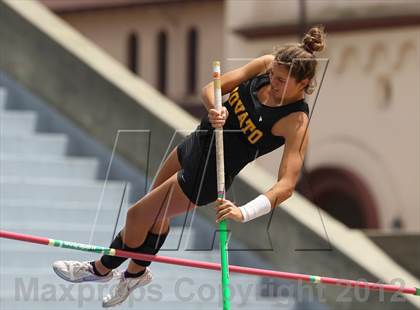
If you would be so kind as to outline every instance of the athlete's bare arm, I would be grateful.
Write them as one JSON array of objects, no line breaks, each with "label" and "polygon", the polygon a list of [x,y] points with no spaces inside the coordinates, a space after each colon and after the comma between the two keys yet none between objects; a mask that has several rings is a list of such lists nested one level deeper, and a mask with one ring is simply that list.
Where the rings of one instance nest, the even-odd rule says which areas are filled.
[{"label": "athlete's bare arm", "polygon": [[302,113],[292,113],[288,120],[287,128],[284,133],[285,143],[283,154],[278,173],[278,182],[268,191],[265,194],[269,199],[273,208],[288,198],[292,195],[299,178],[308,143],[309,137],[307,129],[308,123],[309,121],[307,116]]},{"label": "athlete's bare arm", "polygon": [[[269,67],[274,59],[274,55],[265,55],[254,59],[245,65],[234,70],[230,71],[223,75],[221,75],[221,90],[223,95],[228,93],[241,83],[253,77],[262,73],[266,72]],[[214,99],[214,95],[213,82],[209,82],[206,86],[203,87],[201,95],[203,103],[207,110],[213,109],[215,108]]]}]

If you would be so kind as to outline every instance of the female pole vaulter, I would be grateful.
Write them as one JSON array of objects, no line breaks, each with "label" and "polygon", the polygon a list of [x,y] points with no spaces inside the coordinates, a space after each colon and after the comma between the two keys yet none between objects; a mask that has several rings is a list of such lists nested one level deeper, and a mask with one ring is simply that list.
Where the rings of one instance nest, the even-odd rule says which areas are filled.
[{"label": "female pole vaulter", "polygon": [[[221,76],[222,94],[229,94],[229,98],[223,105],[220,113],[216,111],[214,103],[213,82],[206,85],[202,92],[203,102],[209,114],[202,119],[196,130],[185,138],[168,156],[158,174],[150,192],[133,205],[127,212],[125,227],[119,232],[111,244],[111,248],[147,254],[156,254],[162,246],[169,232],[171,218],[196,207],[216,201],[217,192],[215,142],[213,138],[214,128],[224,126],[225,187],[227,192],[234,178],[249,162],[284,145],[284,150],[278,173],[278,181],[269,190],[241,207],[226,199],[222,201],[215,207],[217,215],[216,221],[230,219],[240,222],[246,222],[269,213],[272,209],[291,196],[299,177],[308,142],[309,108],[304,99],[304,93],[312,93],[314,89],[313,79],[316,72],[317,62],[314,53],[324,50],[325,44],[324,26],[320,25],[311,28],[304,36],[301,43],[284,45],[272,55],[265,55],[254,59],[245,65]],[[127,258],[104,255],[100,260],[83,262],[73,261],[56,261],[52,266],[57,275],[70,282],[83,282],[90,281],[105,282],[110,280],[114,274],[119,274],[119,282],[114,291],[103,298],[103,307],[111,307],[122,303],[135,288],[151,283],[152,277],[149,267],[152,262],[132,259],[125,271],[120,273],[114,272]],[[228,130],[238,130],[234,134]]]}]

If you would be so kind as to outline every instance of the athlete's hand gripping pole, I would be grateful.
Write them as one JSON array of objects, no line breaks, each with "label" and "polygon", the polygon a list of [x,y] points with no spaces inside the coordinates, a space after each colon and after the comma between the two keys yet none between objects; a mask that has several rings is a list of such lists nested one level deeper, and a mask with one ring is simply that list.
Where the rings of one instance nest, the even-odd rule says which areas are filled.
[{"label": "athlete's hand gripping pole", "polygon": [[[226,220],[222,220],[219,224],[220,248],[221,258],[223,305],[223,310],[230,310],[230,301],[229,278],[228,248],[228,237],[227,224]],[[216,156],[217,178],[217,182],[218,198],[225,199],[225,187],[224,168],[223,127],[215,128],[216,140]],[[216,110],[220,112],[222,108],[221,79],[220,81],[220,61],[213,61],[213,75],[215,106]]]}]

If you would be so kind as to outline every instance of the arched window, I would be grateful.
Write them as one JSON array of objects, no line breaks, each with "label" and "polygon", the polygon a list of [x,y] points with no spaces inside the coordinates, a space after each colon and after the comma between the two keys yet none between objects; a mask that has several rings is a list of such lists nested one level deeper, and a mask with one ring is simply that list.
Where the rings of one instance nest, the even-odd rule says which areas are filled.
[{"label": "arched window", "polygon": [[198,41],[198,34],[196,28],[192,28],[188,31],[187,38],[187,61],[186,59],[187,67],[187,75],[186,79],[187,83],[187,94],[192,95],[196,94],[197,80],[197,63]]},{"label": "arched window", "polygon": [[129,34],[127,44],[127,63],[129,70],[136,74],[140,73],[139,72],[138,57],[139,59],[139,42],[137,33],[133,32]]},{"label": "arched window", "polygon": [[346,225],[350,228],[363,229],[375,229],[379,228],[379,222],[376,203],[368,187],[362,179],[355,173],[345,169],[336,167],[320,167],[303,175],[297,185],[297,190],[315,204]]},{"label": "arched window", "polygon": [[165,94],[166,93],[167,83],[167,48],[168,42],[167,33],[163,31],[160,31],[158,35],[157,49],[158,49],[157,65],[158,71],[158,78],[157,83],[159,91]]}]

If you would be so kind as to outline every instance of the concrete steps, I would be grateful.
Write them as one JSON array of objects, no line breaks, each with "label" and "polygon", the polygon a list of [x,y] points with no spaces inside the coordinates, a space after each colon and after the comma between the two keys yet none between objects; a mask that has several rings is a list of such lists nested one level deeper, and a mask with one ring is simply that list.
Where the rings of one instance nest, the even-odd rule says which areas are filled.
[{"label": "concrete steps", "polygon": [[96,180],[52,178],[36,178],[26,177],[9,176],[5,177],[0,177],[0,185],[2,192],[3,199],[43,199],[48,198],[53,200],[90,202],[95,201],[99,201],[103,192],[104,198],[111,202],[114,202],[117,206],[121,199],[124,188],[124,183],[116,181],[109,181],[107,182]]},{"label": "concrete steps", "polygon": [[0,133],[1,147],[0,154],[12,155],[15,154],[23,155],[21,154],[37,156],[39,155],[46,156],[62,156],[66,155],[68,142],[66,135],[62,134],[52,133],[20,134],[9,133],[5,130]]},{"label": "concrete steps", "polygon": [[37,113],[30,111],[7,111],[3,110],[0,114],[1,133],[2,132],[17,134],[30,134],[36,130]]},{"label": "concrete steps", "polygon": [[[7,221],[16,222],[43,222],[48,214],[48,220],[55,223],[64,223],[79,222],[83,219],[87,223],[92,223],[96,215],[96,209],[98,206],[98,202],[84,203],[85,202],[61,203],[57,201],[46,201],[31,205],[30,203],[22,201],[23,202],[7,200],[9,201],[1,201],[1,205],[3,216],[1,222]],[[101,206],[100,215],[101,220],[110,223],[116,220],[119,207],[119,204],[112,205],[108,203]],[[126,208],[121,213],[120,218],[124,220]]]},{"label": "concrete steps", "polygon": [[2,168],[0,172],[1,176],[35,177],[50,178],[83,179],[93,179],[96,177],[99,163],[95,158],[62,157],[46,157],[48,156],[40,157],[25,155],[19,155],[5,154],[0,157],[0,165]]},{"label": "concrete steps", "polygon": [[0,86],[0,113],[2,113],[6,108],[7,93],[7,89],[4,87]]}]

